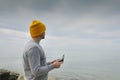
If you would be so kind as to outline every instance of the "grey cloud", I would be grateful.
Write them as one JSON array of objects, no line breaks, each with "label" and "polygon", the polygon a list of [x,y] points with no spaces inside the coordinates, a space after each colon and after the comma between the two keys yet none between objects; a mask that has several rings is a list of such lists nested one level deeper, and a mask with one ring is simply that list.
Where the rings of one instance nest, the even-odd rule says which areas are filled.
[{"label": "grey cloud", "polygon": [[114,0],[73,0],[56,0],[28,0],[2,0],[4,1],[0,1],[0,9],[2,13],[1,12],[0,18],[1,16],[0,22],[4,25],[0,25],[0,27],[8,28],[13,29],[24,31],[28,30],[29,23],[30,23],[32,19],[39,19],[46,23],[47,27],[47,32],[49,35],[60,36],[65,36],[63,35],[70,36],[76,36],[78,37],[79,35],[89,37],[89,36],[93,37],[97,36],[97,33],[95,32],[107,32],[118,31],[120,30],[118,26],[119,26],[120,16],[119,3],[120,1]]},{"label": "grey cloud", "polygon": [[42,10],[41,9],[44,11],[45,10],[49,10],[53,5],[54,7],[54,3],[55,4],[59,1],[53,0],[4,0],[0,1],[0,9],[3,10],[14,10],[19,7],[24,7],[30,9]]},{"label": "grey cloud", "polygon": [[28,9],[32,9],[33,11],[37,11],[37,10],[41,12],[43,11],[47,11],[48,12],[55,8],[59,9],[56,11],[59,11],[60,9],[61,13],[71,14],[71,15],[74,14],[81,14],[86,12],[86,13],[91,11],[91,10],[96,8],[100,9],[98,7],[104,8],[108,6],[112,6],[112,8],[116,8],[119,9],[119,1],[115,0],[103,0],[97,1],[99,0],[95,1],[97,0],[73,0],[75,1],[71,0],[62,0],[58,1],[54,0],[4,0],[0,1],[0,10],[2,10],[4,12],[13,12],[17,11],[17,8],[22,7]]}]

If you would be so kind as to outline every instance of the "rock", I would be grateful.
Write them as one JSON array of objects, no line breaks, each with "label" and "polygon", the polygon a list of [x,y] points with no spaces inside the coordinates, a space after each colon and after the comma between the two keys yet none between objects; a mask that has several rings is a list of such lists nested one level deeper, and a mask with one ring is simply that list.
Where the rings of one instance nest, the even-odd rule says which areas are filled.
[{"label": "rock", "polygon": [[48,80],[53,80],[55,79],[51,77],[50,76]]},{"label": "rock", "polygon": [[14,72],[11,72],[10,75],[9,80],[17,80],[17,79],[19,76],[19,74]]},{"label": "rock", "polygon": [[19,73],[12,72],[4,69],[0,69],[0,80],[17,80],[18,76],[19,76]]},{"label": "rock", "polygon": [[[7,70],[3,69],[0,69],[0,80],[25,80],[24,77],[24,75],[20,75],[19,73]],[[47,80],[59,80],[54,78],[52,78],[54,77],[49,77],[49,79]]]},{"label": "rock", "polygon": [[25,80],[23,75],[19,75],[18,79],[16,80]]}]

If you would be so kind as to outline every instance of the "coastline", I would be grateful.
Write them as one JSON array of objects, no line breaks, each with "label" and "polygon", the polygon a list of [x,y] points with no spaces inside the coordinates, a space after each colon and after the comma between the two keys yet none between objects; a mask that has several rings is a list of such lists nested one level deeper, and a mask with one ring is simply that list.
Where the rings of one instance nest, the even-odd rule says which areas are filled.
[{"label": "coastline", "polygon": [[[23,75],[17,72],[12,71],[5,69],[0,69],[0,80],[25,80]],[[49,77],[48,80],[57,80],[55,78],[51,77]]]},{"label": "coastline", "polygon": [[17,80],[20,75],[19,73],[11,71],[4,69],[0,69],[0,80]]}]

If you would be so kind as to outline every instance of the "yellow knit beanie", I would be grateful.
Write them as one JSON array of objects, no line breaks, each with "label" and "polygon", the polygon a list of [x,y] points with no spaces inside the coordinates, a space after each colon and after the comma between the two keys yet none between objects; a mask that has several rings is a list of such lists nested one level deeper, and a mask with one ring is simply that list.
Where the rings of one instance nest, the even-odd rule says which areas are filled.
[{"label": "yellow knit beanie", "polygon": [[32,38],[39,36],[43,33],[45,32],[46,28],[45,24],[42,22],[38,20],[33,20],[31,24],[30,25],[30,31],[31,37],[34,37]]}]

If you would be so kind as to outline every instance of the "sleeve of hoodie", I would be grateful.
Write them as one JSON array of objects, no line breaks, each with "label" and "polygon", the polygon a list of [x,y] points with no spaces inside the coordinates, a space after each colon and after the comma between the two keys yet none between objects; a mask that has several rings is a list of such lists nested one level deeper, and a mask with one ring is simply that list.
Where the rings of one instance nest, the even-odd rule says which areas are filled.
[{"label": "sleeve of hoodie", "polygon": [[54,65],[52,64],[44,66],[41,66],[40,63],[41,63],[40,60],[40,50],[36,47],[34,47],[30,49],[29,52],[28,59],[31,70],[32,74],[36,76],[39,76],[47,74],[48,72],[54,68]]}]

